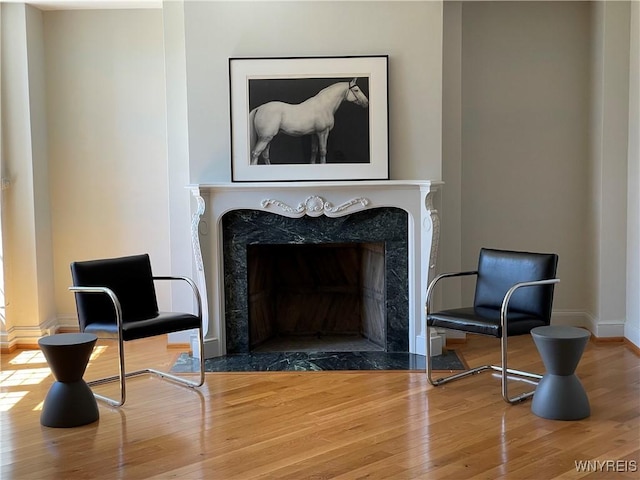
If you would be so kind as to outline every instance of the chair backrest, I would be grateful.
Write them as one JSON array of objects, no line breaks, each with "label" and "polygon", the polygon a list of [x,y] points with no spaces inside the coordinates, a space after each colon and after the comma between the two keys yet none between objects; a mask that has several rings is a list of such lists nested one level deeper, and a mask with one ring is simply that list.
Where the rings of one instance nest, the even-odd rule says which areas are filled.
[{"label": "chair backrest", "polygon": [[[128,322],[156,317],[158,313],[158,308],[150,261],[148,254],[133,256],[77,262],[71,263],[71,273],[74,286],[95,287],[106,287],[114,291],[121,305],[124,322]],[[78,316],[81,330],[91,323],[115,323],[115,317],[113,305],[109,297],[98,293],[75,293]]]},{"label": "chair backrest", "polygon": [[[480,307],[500,309],[506,292],[516,283],[556,278],[558,256],[554,254],[522,252],[490,249],[483,248],[480,252],[478,266],[478,272],[474,302],[474,307]],[[509,304],[509,311],[520,312],[536,316],[549,324],[551,315],[554,285],[547,285],[522,288],[518,289],[511,298]]]}]

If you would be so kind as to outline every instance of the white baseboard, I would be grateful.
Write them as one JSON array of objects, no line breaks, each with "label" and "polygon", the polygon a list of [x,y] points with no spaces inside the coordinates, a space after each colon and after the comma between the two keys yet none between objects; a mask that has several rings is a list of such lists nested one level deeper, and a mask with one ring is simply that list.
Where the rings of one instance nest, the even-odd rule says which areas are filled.
[{"label": "white baseboard", "polygon": [[77,316],[73,315],[61,315],[57,317],[56,330],[62,330],[60,329],[68,330],[79,329],[79,322]]},{"label": "white baseboard", "polygon": [[624,330],[624,337],[632,343],[640,350],[640,328],[631,325],[626,322]]},{"label": "white baseboard", "polygon": [[551,320],[551,324],[554,325],[572,326],[579,327],[588,328],[593,324],[592,320],[588,314],[584,312],[574,311],[553,311]]},{"label": "white baseboard", "polygon": [[587,312],[573,311],[561,311],[554,311],[552,315],[552,324],[574,326],[586,328],[597,338],[621,338],[625,337],[625,320],[617,320],[605,321],[599,320]]},{"label": "white baseboard", "polygon": [[33,348],[38,346],[38,341],[41,337],[55,333],[54,329],[43,325],[41,326],[22,326],[14,327],[0,333],[0,348],[3,350],[10,350],[14,348]]},{"label": "white baseboard", "polygon": [[222,355],[220,345],[219,339],[215,338],[216,339],[208,339],[210,340],[205,339],[204,344],[204,358],[211,358],[216,357]]},{"label": "white baseboard", "polygon": [[177,332],[169,333],[167,337],[167,342],[169,345],[176,344],[191,344],[191,335],[195,333],[197,336],[197,329],[189,330]]},{"label": "white baseboard", "polygon": [[[597,338],[626,338],[635,345],[640,347],[640,330],[636,327],[626,324],[623,320],[602,322],[598,320],[587,312],[563,310],[553,311],[551,324],[585,327]],[[37,340],[44,335],[50,335],[61,329],[70,329],[78,328],[78,321],[76,315],[60,315],[45,322],[39,326],[20,326],[11,328],[6,332],[0,332],[0,346],[3,350],[15,346],[26,345],[33,346],[37,345]],[[210,358],[221,355],[221,349],[218,338],[205,340],[205,358]],[[416,339],[414,354],[426,355],[425,340],[424,335],[418,335]],[[466,339],[465,333],[461,332],[443,329],[447,339]],[[188,343],[187,339],[184,343]]]}]

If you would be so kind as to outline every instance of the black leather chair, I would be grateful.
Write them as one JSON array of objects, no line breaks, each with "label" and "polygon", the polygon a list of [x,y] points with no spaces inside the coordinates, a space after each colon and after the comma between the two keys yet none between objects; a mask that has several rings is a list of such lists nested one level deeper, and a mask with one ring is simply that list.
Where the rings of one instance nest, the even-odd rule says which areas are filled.
[{"label": "black leather chair", "polygon": [[[514,375],[516,379],[534,379],[529,381],[535,384],[542,376],[538,374],[507,368],[507,336],[528,334],[532,328],[550,324],[554,287],[560,280],[555,278],[558,259],[557,254],[532,253],[482,248],[480,252],[477,270],[453,273],[445,273],[438,276],[431,282],[427,290],[426,301],[426,321],[427,325],[426,340],[427,370],[428,381],[435,387],[486,370],[501,371],[502,387],[502,398],[509,403],[517,403],[533,396],[534,391],[527,392],[511,398],[508,394],[508,377]],[[468,333],[492,336],[501,339],[501,365],[485,365],[469,369],[463,372],[437,379],[432,379],[432,365],[430,353],[430,330],[434,326]],[[432,300],[435,287],[442,279],[469,275],[476,275],[476,286],[473,306],[432,312]]]},{"label": "black leather chair", "polygon": [[[114,338],[118,341],[119,374],[87,382],[89,387],[115,381],[120,381],[120,399],[118,400],[94,393],[95,397],[117,407],[123,405],[126,399],[126,378],[137,375],[152,373],[191,387],[198,387],[204,384],[203,331],[201,298],[196,284],[188,277],[153,276],[149,256],[144,254],[133,256],[77,262],[71,264],[73,286],[69,288],[75,295],[79,323],[81,332],[95,333],[99,338]],[[198,329],[200,352],[200,377],[198,382],[150,368],[129,372],[125,371],[124,342],[191,329]],[[159,312],[154,284],[154,280],[178,280],[187,282],[192,289],[196,305],[197,313]]]}]

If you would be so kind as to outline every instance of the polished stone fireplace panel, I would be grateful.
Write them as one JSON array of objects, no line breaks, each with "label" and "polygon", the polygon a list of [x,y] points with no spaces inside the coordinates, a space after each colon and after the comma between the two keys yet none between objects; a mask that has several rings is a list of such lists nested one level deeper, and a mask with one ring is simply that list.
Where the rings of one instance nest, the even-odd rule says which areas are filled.
[{"label": "polished stone fireplace panel", "polygon": [[247,246],[252,245],[263,245],[384,242],[386,306],[386,341],[385,350],[389,352],[409,352],[409,311],[408,216],[406,211],[393,207],[381,207],[361,211],[335,218],[325,216],[292,218],[259,210],[232,210],[222,217],[223,254],[226,345],[226,353],[245,353],[250,351]]}]

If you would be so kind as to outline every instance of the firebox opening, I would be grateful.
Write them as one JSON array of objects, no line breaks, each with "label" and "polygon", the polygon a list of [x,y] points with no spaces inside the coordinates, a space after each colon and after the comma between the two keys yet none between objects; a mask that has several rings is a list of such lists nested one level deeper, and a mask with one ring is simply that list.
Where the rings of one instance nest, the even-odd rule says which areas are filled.
[{"label": "firebox opening", "polygon": [[385,274],[385,242],[363,243],[281,244],[247,245],[249,316],[249,342],[252,351],[384,351],[386,335]]}]

